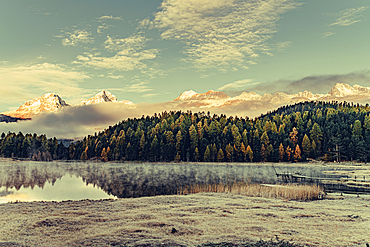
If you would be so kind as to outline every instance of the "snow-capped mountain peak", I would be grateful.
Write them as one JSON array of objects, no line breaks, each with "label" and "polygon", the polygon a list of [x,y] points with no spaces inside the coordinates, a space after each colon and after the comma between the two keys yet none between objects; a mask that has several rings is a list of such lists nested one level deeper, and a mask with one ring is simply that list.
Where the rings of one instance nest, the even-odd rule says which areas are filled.
[{"label": "snow-capped mountain peak", "polygon": [[30,118],[34,115],[38,114],[42,112],[53,112],[65,106],[69,105],[57,95],[53,93],[48,93],[41,96],[28,101],[20,106],[18,109],[11,111],[5,112],[2,114],[13,117],[25,119]]},{"label": "snow-capped mountain peak", "polygon": [[174,100],[184,100],[189,99],[197,95],[199,95],[198,93],[192,90],[188,90],[190,91],[184,91],[184,92],[180,94],[181,95]]},{"label": "snow-capped mountain peak", "polygon": [[86,100],[81,101],[78,105],[86,105],[102,103],[107,102],[117,102],[117,97],[109,92],[105,90],[104,90],[100,92],[93,97]]}]

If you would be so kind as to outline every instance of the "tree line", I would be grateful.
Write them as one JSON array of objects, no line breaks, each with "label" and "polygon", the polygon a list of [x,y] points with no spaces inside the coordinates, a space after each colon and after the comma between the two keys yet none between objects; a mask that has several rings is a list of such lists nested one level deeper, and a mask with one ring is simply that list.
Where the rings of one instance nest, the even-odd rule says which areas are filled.
[{"label": "tree line", "polygon": [[370,144],[370,107],[342,102],[328,102],[312,101],[281,107],[274,111],[253,119],[220,115],[201,112],[197,113],[177,111],[164,112],[150,116],[125,120],[101,132],[90,135],[81,140],[71,143],[68,147],[54,138],[47,139],[45,135],[14,133],[2,134],[0,141],[0,153],[4,157],[30,158],[34,160],[94,160],[110,161],[114,160],[133,161],[169,162],[173,161],[210,162],[294,162],[305,161],[310,158],[331,161],[357,160],[366,162],[370,156],[368,148]]}]

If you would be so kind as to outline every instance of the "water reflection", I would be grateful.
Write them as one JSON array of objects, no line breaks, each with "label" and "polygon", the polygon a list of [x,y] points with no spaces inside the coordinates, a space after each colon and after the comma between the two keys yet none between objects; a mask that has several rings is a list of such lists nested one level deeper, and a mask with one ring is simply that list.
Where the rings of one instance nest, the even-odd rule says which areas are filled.
[{"label": "water reflection", "polygon": [[[209,184],[218,183],[229,184],[242,181],[264,183],[276,183],[276,177],[273,169],[268,165],[249,165],[207,164],[182,164],[122,163],[82,163],[54,162],[50,163],[34,162],[0,162],[0,201],[15,200],[27,201],[32,200],[72,200],[85,199],[122,198],[176,194],[180,188],[197,184]],[[320,173],[322,169],[316,168],[294,167],[308,175]],[[291,167],[287,168],[292,171]]]}]

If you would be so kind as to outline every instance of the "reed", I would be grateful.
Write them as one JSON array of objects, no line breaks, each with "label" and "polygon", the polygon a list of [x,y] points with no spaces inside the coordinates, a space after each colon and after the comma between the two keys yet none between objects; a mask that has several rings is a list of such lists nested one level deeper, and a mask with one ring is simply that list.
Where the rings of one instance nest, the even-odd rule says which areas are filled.
[{"label": "reed", "polygon": [[196,193],[206,192],[225,193],[229,193],[254,197],[277,198],[287,199],[289,200],[308,201],[315,200],[323,198],[324,193],[323,189],[319,186],[315,185],[296,185],[292,184],[282,185],[270,185],[252,184],[242,182],[229,185],[223,184],[197,184],[192,186],[181,188],[178,192],[179,195],[184,195]]}]

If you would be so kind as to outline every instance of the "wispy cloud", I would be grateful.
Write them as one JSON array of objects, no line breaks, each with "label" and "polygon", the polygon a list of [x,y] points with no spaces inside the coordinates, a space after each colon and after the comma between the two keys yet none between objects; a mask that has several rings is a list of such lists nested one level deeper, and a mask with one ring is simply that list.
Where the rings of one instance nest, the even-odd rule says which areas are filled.
[{"label": "wispy cloud", "polygon": [[96,19],[101,20],[118,20],[122,21],[123,19],[120,17],[115,17],[111,15],[106,15],[102,16]]},{"label": "wispy cloud", "polygon": [[80,44],[94,43],[94,38],[91,33],[90,31],[82,30],[77,30],[79,29],[71,31],[61,30],[61,34],[56,36],[57,37],[62,39],[62,42],[63,46],[77,46]]},{"label": "wispy cloud", "polygon": [[97,33],[101,34],[102,33],[106,30],[110,28],[110,27],[114,27],[111,25],[109,25],[105,23],[101,23],[103,24],[97,27]]},{"label": "wispy cloud", "polygon": [[[133,84],[124,86],[125,87],[119,88],[109,88],[106,90],[113,91],[117,91],[135,93],[142,93],[152,91],[154,90],[148,86],[151,84],[145,81],[140,81],[142,82],[134,82]],[[137,80],[139,79],[135,80],[133,81],[139,81]],[[143,97],[145,97],[144,95]]]},{"label": "wispy cloud", "polygon": [[362,21],[359,19],[358,18],[362,16],[358,14],[360,13],[367,9],[369,7],[360,7],[358,8],[349,8],[339,12],[339,13],[336,14],[337,17],[334,22],[329,25],[332,26],[336,25],[340,26],[348,26],[356,23]]},{"label": "wispy cloud", "polygon": [[66,66],[58,64],[42,63],[44,64],[36,64],[29,66],[6,67],[0,68],[0,77],[5,83],[1,83],[0,98],[4,101],[22,103],[35,97],[41,96],[43,93],[54,92],[60,94],[62,98],[74,100],[77,97],[84,94],[84,90],[79,87],[78,83],[86,79],[90,78],[88,75],[71,69]]},{"label": "wispy cloud", "polygon": [[127,93],[128,92],[141,93],[151,91],[154,89],[150,88],[149,87],[147,82],[138,82],[140,83],[136,83],[131,85],[126,88]]},{"label": "wispy cloud", "polygon": [[[248,57],[253,59],[258,57],[260,52],[268,52],[273,48],[267,42],[277,30],[276,28],[277,22],[284,13],[295,8],[300,5],[292,0],[257,0],[253,1],[229,0],[167,0],[162,2],[161,10],[155,14],[154,21],[155,27],[161,30],[161,38],[171,40],[181,40],[185,42],[186,46],[185,54],[187,55],[186,61],[191,62],[194,67],[201,69],[216,68],[223,71],[233,65],[241,66],[245,64]],[[146,21],[142,25],[150,25],[150,22]]]},{"label": "wispy cloud", "polygon": [[325,37],[324,38],[331,36],[335,34],[334,32],[329,32],[331,31],[321,34]]},{"label": "wispy cloud", "polygon": [[114,79],[121,79],[125,77],[121,75],[109,75],[106,77]]},{"label": "wispy cloud", "polygon": [[217,89],[218,90],[223,91],[232,90],[236,90],[247,87],[247,86],[254,85],[258,84],[259,82],[250,83],[253,81],[250,79],[244,79],[242,80],[234,81],[234,82],[227,84]]},{"label": "wispy cloud", "polygon": [[106,50],[115,54],[116,55],[110,56],[102,56],[95,54],[86,54],[77,56],[74,62],[76,64],[81,64],[87,67],[90,67],[102,69],[108,69],[124,71],[131,71],[137,69],[143,71],[145,71],[148,67],[146,62],[155,59],[159,53],[158,49],[144,49],[148,39],[143,36],[139,35],[133,35],[123,39],[117,39],[107,36],[106,40],[104,44]]}]

